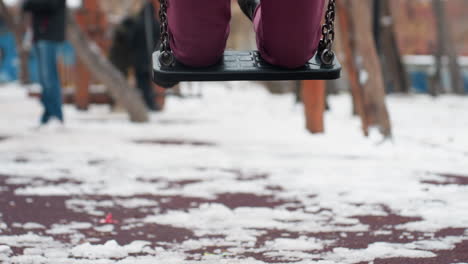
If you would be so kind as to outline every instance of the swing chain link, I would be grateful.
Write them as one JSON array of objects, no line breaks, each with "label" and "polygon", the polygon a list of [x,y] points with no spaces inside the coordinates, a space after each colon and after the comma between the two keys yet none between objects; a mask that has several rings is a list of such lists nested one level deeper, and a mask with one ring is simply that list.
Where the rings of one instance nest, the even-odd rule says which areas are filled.
[{"label": "swing chain link", "polygon": [[336,6],[336,0],[329,0],[329,1],[325,16],[325,23],[322,27],[322,38],[319,44],[318,53],[320,59],[322,63],[326,66],[331,66],[334,61],[335,55],[332,49],[335,38],[335,28]]},{"label": "swing chain link", "polygon": [[159,61],[162,66],[169,67],[174,66],[175,62],[175,58],[170,46],[170,39],[168,29],[168,18],[167,16],[168,0],[160,0],[160,9],[159,13],[160,19],[161,42],[160,51]]}]

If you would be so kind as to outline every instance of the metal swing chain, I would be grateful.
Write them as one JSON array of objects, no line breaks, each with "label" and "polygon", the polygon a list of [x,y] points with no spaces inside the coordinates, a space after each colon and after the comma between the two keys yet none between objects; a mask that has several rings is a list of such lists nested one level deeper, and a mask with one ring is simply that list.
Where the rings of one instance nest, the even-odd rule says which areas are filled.
[{"label": "metal swing chain", "polygon": [[168,6],[167,1],[169,0],[160,0],[160,9],[159,13],[160,19],[161,28],[160,26],[161,36],[161,41],[159,61],[160,62],[162,66],[169,67],[173,66],[175,63],[175,58],[170,46],[170,39],[168,29],[168,25],[167,8]]},{"label": "metal swing chain", "polygon": [[325,23],[322,27],[322,39],[319,44],[318,53],[320,59],[323,64],[327,66],[332,66],[335,56],[334,52],[332,50],[333,45],[335,38],[335,28],[336,6],[336,0],[329,0],[328,6],[325,15]]}]

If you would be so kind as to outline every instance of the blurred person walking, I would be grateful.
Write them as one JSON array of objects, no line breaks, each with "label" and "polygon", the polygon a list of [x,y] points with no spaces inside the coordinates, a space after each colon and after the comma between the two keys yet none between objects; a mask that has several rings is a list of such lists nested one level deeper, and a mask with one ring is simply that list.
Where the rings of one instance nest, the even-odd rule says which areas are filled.
[{"label": "blurred person walking", "polygon": [[56,118],[63,124],[64,120],[62,108],[62,94],[57,65],[57,51],[59,44],[65,41],[66,0],[25,0],[22,7],[23,11],[32,13],[32,22],[34,47],[38,60],[38,69],[40,85],[42,86],[42,93],[41,102],[44,108],[44,111],[40,120],[41,125],[47,124],[51,119]]}]

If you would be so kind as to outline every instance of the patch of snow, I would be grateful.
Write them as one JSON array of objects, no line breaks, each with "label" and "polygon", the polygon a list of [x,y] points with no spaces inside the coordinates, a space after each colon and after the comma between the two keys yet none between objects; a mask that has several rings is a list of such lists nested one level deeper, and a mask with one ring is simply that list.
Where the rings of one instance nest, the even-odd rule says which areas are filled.
[{"label": "patch of snow", "polygon": [[30,230],[37,229],[45,229],[45,226],[41,225],[41,224],[29,222],[30,223],[25,223],[22,227],[25,229],[32,229]]},{"label": "patch of snow", "polygon": [[8,256],[12,254],[13,253],[10,247],[5,245],[0,245],[0,255]]},{"label": "patch of snow", "polygon": [[11,263],[18,264],[47,264],[49,263],[47,259],[45,257],[36,255],[23,255],[19,256],[15,256],[11,257],[8,261],[10,262],[7,264],[13,264]]},{"label": "patch of snow", "polygon": [[0,236],[0,244],[9,245],[7,246],[16,247],[25,247],[30,246],[45,245],[49,244],[49,245],[53,244],[54,240],[52,238],[48,237],[41,236],[31,233],[27,233],[29,234],[14,236]]},{"label": "patch of snow", "polygon": [[353,264],[351,263],[369,262],[373,261],[378,258],[382,259],[393,258],[432,258],[437,256],[437,255],[429,251],[411,249],[407,249],[401,244],[379,243],[370,244],[369,247],[365,249],[356,249],[340,248],[336,248],[325,258],[336,261],[340,263],[346,263]]},{"label": "patch of snow", "polygon": [[134,254],[143,253],[150,243],[145,241],[135,241],[130,244],[124,246],[120,246],[116,241],[112,240],[113,241],[109,241],[102,245],[94,245],[87,243],[77,246],[71,249],[70,254],[75,257],[90,259],[122,259],[126,257],[130,254]]},{"label": "patch of snow", "polygon": [[112,225],[102,225],[104,226],[100,226],[94,227],[94,231],[95,229],[97,232],[106,233],[113,232],[114,230],[114,226]]},{"label": "patch of snow", "polygon": [[124,258],[128,256],[128,252],[124,251],[122,247],[115,241],[109,241],[102,245],[92,245],[89,243],[84,244],[74,247],[70,252],[72,256],[81,258],[94,259],[100,259],[104,258],[109,259],[109,258],[120,259]]},{"label": "patch of snow", "polygon": [[45,231],[49,234],[55,234],[53,235],[60,234],[68,234],[76,232],[76,230],[93,228],[91,223],[71,222],[73,223],[65,224],[56,224],[52,225],[51,229]]},{"label": "patch of snow", "polygon": [[16,195],[25,196],[35,195],[44,196],[66,196],[77,192],[74,190],[80,189],[80,186],[76,184],[60,184],[62,185],[52,186],[33,186],[35,187],[30,186],[22,188],[16,189],[15,192]]},{"label": "patch of snow", "polygon": [[272,241],[267,241],[266,245],[269,249],[279,251],[285,250],[300,251],[308,251],[319,250],[324,248],[326,244],[324,241],[320,241],[315,239],[305,237],[301,237],[297,239],[278,238]]},{"label": "patch of snow", "polygon": [[82,213],[86,213],[92,215],[98,216],[102,216],[106,213],[98,210],[97,211],[97,207],[107,208],[108,207],[112,207],[115,205],[114,202],[110,201],[98,201],[88,200],[74,199],[70,199],[65,202],[67,208],[70,209],[75,212]]},{"label": "patch of snow", "polygon": [[[298,232],[310,232],[345,231],[354,232],[367,230],[366,226],[359,224],[354,221],[352,226],[334,225],[326,215],[319,214],[313,215],[303,213],[299,211],[293,211],[265,208],[249,208],[245,207],[232,210],[221,204],[204,204],[199,208],[190,209],[186,212],[178,211],[170,211],[165,214],[159,214],[147,217],[144,222],[162,224],[195,230],[198,235],[205,235],[211,233],[230,235],[234,234],[241,228],[245,230],[266,229],[283,229]],[[251,240],[247,235],[246,239]],[[301,223],[297,225],[297,220]],[[209,227],[209,229],[204,228]]]},{"label": "patch of snow", "polygon": [[43,254],[43,250],[39,248],[25,248],[23,251],[23,253],[24,255],[39,256]]},{"label": "patch of snow", "polygon": [[116,203],[121,206],[125,208],[129,208],[134,209],[132,208],[149,207],[154,207],[158,205],[159,204],[155,201],[150,200],[146,199],[132,198],[134,199],[122,199],[116,200]]},{"label": "patch of snow", "polygon": [[45,257],[50,260],[63,259],[67,259],[69,255],[69,254],[66,250],[52,249],[48,249],[43,252]]},{"label": "patch of snow", "polygon": [[468,237],[462,238],[464,237],[446,237],[446,238],[430,240],[424,240],[415,242],[405,245],[406,248],[413,249],[424,250],[435,251],[452,250],[456,247],[454,246],[464,240],[468,239]]}]

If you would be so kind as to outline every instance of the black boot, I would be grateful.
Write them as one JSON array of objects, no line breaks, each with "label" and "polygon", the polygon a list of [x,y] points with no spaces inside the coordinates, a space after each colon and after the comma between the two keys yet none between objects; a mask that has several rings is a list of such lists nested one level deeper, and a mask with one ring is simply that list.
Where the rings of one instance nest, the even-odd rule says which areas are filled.
[{"label": "black boot", "polygon": [[253,19],[254,13],[257,7],[260,3],[260,0],[238,0],[238,3],[241,9],[248,18],[253,21]]}]

